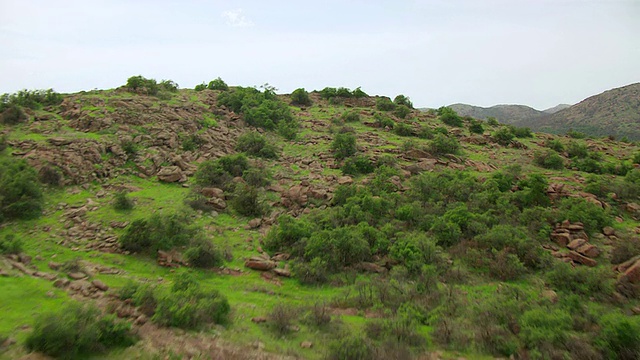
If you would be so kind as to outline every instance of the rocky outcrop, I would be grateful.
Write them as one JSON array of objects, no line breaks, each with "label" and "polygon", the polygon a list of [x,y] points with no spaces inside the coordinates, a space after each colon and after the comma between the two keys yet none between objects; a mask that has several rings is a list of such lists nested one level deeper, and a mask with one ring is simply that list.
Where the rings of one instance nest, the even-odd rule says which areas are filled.
[{"label": "rocky outcrop", "polygon": [[572,223],[566,220],[561,223],[556,225],[549,239],[561,247],[571,250],[568,253],[559,251],[557,249],[547,248],[553,252],[553,256],[562,260],[570,261],[574,263],[589,266],[596,266],[597,262],[595,258],[599,257],[601,252],[599,248],[589,242],[589,237],[584,231],[584,225],[581,223]]}]

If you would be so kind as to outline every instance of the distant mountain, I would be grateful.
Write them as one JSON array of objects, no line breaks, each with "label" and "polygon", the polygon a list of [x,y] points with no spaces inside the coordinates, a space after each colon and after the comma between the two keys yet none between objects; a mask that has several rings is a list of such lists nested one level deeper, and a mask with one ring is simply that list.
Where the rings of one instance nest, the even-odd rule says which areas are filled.
[{"label": "distant mountain", "polygon": [[516,125],[529,127],[536,131],[555,133],[564,133],[569,130],[574,130],[594,136],[602,136],[613,135],[620,138],[625,136],[632,140],[640,140],[640,82],[626,86],[612,89],[588,98],[577,104],[547,116],[523,119],[514,123]]},{"label": "distant mountain", "polygon": [[512,124],[531,121],[547,115],[546,113],[524,105],[498,105],[487,108],[465,104],[454,104],[449,106],[462,116],[470,116],[474,118],[486,120],[487,118],[492,117],[496,118],[499,122],[507,124]]},{"label": "distant mountain", "polygon": [[553,114],[559,111],[563,110],[572,106],[573,105],[567,104],[560,104],[550,108],[542,111],[546,114]]}]

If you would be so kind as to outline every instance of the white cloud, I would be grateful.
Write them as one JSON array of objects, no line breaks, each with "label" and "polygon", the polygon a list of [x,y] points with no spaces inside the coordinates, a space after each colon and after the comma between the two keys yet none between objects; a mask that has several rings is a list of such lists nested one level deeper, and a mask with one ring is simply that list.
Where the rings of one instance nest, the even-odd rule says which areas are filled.
[{"label": "white cloud", "polygon": [[235,9],[233,10],[229,10],[222,13],[222,17],[226,19],[227,24],[234,27],[250,27],[254,25],[252,21],[243,15],[243,9]]}]

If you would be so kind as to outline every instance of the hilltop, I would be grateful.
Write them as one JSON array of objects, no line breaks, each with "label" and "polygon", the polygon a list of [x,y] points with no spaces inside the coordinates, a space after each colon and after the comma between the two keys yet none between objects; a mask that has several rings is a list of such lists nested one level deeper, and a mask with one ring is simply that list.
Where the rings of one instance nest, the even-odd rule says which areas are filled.
[{"label": "hilltop", "polygon": [[640,213],[640,150],[637,145],[605,138],[583,139],[532,132],[528,129],[465,117],[448,107],[426,112],[416,110],[407,95],[369,96],[361,89],[332,88],[278,95],[273,87],[254,88],[228,85],[219,78],[191,89],[180,89],[176,83],[133,76],[120,88],[67,94],[27,90],[3,96],[0,105],[0,333],[0,359],[47,355],[70,358],[336,359],[569,358],[577,359],[636,358],[640,351]]},{"label": "hilltop", "polygon": [[448,106],[462,116],[469,116],[477,119],[486,120],[489,118],[494,118],[504,124],[516,124],[525,125],[531,122],[544,117],[549,114],[551,114],[571,106],[570,105],[562,104],[556,106],[542,111],[535,109],[525,105],[497,105],[486,108],[482,107],[465,104],[453,104]]},{"label": "hilltop", "polygon": [[640,140],[640,82],[622,87],[609,90],[597,95],[592,96],[577,104],[548,116],[532,119],[524,119],[516,123],[521,126],[525,124],[535,130],[553,133],[564,133],[569,130],[573,130],[594,136],[604,136],[611,135],[619,138],[626,137],[632,140]]}]

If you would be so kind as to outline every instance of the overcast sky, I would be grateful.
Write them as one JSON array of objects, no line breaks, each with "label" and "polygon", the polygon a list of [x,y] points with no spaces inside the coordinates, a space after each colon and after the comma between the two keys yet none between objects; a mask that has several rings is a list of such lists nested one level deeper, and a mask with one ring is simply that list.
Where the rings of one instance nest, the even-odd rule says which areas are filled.
[{"label": "overcast sky", "polygon": [[0,0],[0,93],[23,89],[52,88],[60,92],[113,88],[124,84],[129,76],[140,74],[149,78],[174,80],[182,87],[191,87],[220,76],[230,85],[252,86],[268,83],[286,94],[299,87],[311,90],[332,86],[359,87],[371,95],[408,95],[418,107],[435,107],[460,102],[483,106],[510,103],[524,104],[543,109],[562,103],[576,103],[587,97],[609,89],[640,81],[640,0],[443,0],[385,1],[222,1],[104,0],[100,1]]}]

